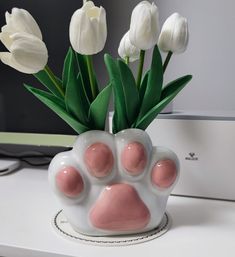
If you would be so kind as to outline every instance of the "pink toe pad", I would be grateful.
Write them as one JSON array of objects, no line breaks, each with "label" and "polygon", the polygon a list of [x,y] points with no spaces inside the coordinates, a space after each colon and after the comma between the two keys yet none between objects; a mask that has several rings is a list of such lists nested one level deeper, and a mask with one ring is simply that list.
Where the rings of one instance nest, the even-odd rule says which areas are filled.
[{"label": "pink toe pad", "polygon": [[105,188],[105,189],[101,194],[98,200],[93,208],[90,213],[90,220],[93,226],[97,228],[106,230],[125,231],[132,231],[145,228],[148,223],[150,219],[150,213],[147,207],[141,199],[138,194],[136,190],[131,186],[127,184],[115,184]]},{"label": "pink toe pad", "polygon": [[162,160],[155,164],[155,165],[152,170],[152,183],[157,186],[161,188],[167,188],[171,186],[175,181],[177,174],[177,168],[175,162],[171,160]]},{"label": "pink toe pad", "polygon": [[56,179],[56,183],[58,188],[62,193],[68,197],[76,197],[83,191],[84,187],[83,179],[82,178],[78,171],[75,168],[71,167],[67,167],[57,173]]},{"label": "pink toe pad", "polygon": [[95,143],[88,147],[85,152],[84,156],[84,160],[90,174],[98,178],[101,178],[106,176],[111,172],[113,167],[114,159],[112,152],[108,146],[102,143]]},{"label": "pink toe pad", "polygon": [[138,175],[143,171],[145,167],[147,162],[147,158],[144,146],[141,143],[137,142],[132,142],[125,146],[125,147],[122,152],[121,157],[121,162],[124,168],[132,175]]}]

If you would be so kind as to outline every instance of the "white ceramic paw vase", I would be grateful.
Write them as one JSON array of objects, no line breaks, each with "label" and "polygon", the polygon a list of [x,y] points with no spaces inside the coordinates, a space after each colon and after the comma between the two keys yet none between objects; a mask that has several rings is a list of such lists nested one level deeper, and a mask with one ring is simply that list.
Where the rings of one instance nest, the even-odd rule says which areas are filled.
[{"label": "white ceramic paw vase", "polygon": [[144,232],[156,228],[160,223],[163,217],[165,211],[168,198],[176,182],[179,175],[179,163],[176,155],[171,151],[162,147],[153,147],[150,139],[147,133],[138,129],[128,129],[120,132],[115,135],[101,131],[90,131],[79,135],[71,151],[61,153],[55,156],[50,165],[49,170],[49,181],[56,195],[60,200],[64,214],[74,229],[81,233],[95,236],[128,234]]}]

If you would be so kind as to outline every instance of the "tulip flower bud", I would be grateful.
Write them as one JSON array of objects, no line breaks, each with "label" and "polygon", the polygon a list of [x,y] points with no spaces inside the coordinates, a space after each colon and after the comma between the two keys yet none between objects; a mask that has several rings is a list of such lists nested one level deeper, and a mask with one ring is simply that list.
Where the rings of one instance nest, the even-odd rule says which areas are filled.
[{"label": "tulip flower bud", "polygon": [[188,36],[189,38],[187,19],[183,17],[177,13],[174,13],[167,19],[163,25],[162,30],[160,34],[158,44],[160,49],[164,52],[182,53],[186,50],[188,43]]},{"label": "tulip flower bud", "polygon": [[48,54],[47,49],[42,39],[42,35],[39,26],[29,12],[23,9],[13,8],[12,13],[6,12],[5,16],[6,20],[6,24],[1,28],[0,39],[9,51],[10,52],[0,52],[0,59],[4,64],[8,65],[17,70],[24,73],[31,74],[37,73],[45,67],[47,63],[48,58]]},{"label": "tulip flower bud", "polygon": [[130,30],[130,40],[133,45],[142,50],[146,50],[151,48],[157,43],[159,30],[159,17],[158,10],[157,6],[153,3],[152,4],[147,1],[142,1],[135,7],[132,13],[131,19]]},{"label": "tulip flower bud", "polygon": [[106,13],[104,7],[97,8],[92,1],[88,1],[84,3],[82,8],[77,10],[73,15],[71,19],[70,26],[70,41],[72,46],[75,51],[81,54],[88,55],[96,54],[101,51],[104,47],[107,38],[107,34]]},{"label": "tulip flower bud", "polygon": [[0,33],[0,39],[5,45],[8,48],[9,52],[0,52],[0,59],[4,64],[8,65],[17,70],[24,73],[30,74],[34,74],[42,70],[46,66],[48,58],[47,48],[42,40],[35,36],[27,33],[15,33],[9,37],[7,33]]},{"label": "tulip flower bud", "polygon": [[13,8],[11,14],[7,12],[6,12],[5,16],[6,20],[6,25],[2,27],[2,32],[7,33],[12,35],[12,34],[20,32],[23,32],[31,34],[37,37],[42,40],[42,35],[39,26],[29,12],[23,9],[15,8]]},{"label": "tulip flower bud", "polygon": [[123,37],[120,42],[120,44],[118,50],[119,56],[123,59],[129,58],[130,63],[131,62],[133,62],[138,59],[139,59],[140,51],[138,48],[131,44],[129,37],[129,30]]}]

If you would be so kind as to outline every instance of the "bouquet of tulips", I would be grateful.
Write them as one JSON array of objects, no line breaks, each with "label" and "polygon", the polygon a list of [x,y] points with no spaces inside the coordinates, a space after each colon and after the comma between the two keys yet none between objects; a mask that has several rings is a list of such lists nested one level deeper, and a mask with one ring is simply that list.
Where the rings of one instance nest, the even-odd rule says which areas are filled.
[{"label": "bouquet of tulips", "polygon": [[[106,13],[104,8],[95,6],[92,1],[84,1],[83,6],[72,15],[69,31],[71,45],[65,58],[62,76],[56,76],[48,65],[48,53],[47,48],[42,38],[42,34],[38,25],[30,13],[23,9],[13,8],[11,13],[6,12],[6,25],[1,28],[0,39],[9,52],[0,52],[0,58],[2,62],[23,73],[32,74],[45,86],[47,90],[41,90],[31,86],[25,85],[28,90],[64,120],[79,134],[91,130],[104,130],[111,95],[113,91],[114,103],[113,134],[127,128],[137,128],[145,130],[167,104],[172,101],[175,97],[191,79],[192,75],[187,75],[177,79],[164,86],[163,81],[163,76],[172,54],[184,52],[188,43],[188,29],[187,20],[177,13],[170,16],[165,22],[160,33],[158,8],[155,4],[144,1],[140,2],[134,9],[131,16],[130,29],[121,40],[118,52],[121,58],[116,59],[107,54],[104,55],[104,60],[110,80],[108,84],[100,89],[93,67],[92,56],[103,50],[107,37]],[[153,47],[152,62],[148,70],[143,75],[145,52]],[[139,60],[139,68],[136,75],[132,72],[130,63]],[[163,64],[159,49],[168,54]]]}]

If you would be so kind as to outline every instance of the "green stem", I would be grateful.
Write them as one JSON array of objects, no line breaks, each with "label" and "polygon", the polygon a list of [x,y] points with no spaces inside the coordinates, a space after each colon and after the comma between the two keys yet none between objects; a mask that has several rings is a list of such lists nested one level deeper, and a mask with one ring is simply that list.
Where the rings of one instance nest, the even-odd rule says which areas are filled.
[{"label": "green stem", "polygon": [[169,51],[165,60],[163,67],[163,73],[165,73],[165,71],[173,54],[173,52]]},{"label": "green stem", "polygon": [[125,62],[128,66],[129,65],[130,59],[128,56],[125,58]]},{"label": "green stem", "polygon": [[94,69],[92,60],[92,56],[91,55],[87,55],[89,56],[86,56],[86,58],[88,70],[90,83],[92,95],[93,101],[96,98],[97,94],[97,90],[94,77]]},{"label": "green stem", "polygon": [[138,72],[136,84],[137,84],[137,88],[140,89],[141,82],[142,78],[143,68],[144,64],[145,52],[146,51],[142,50],[140,52],[140,58]]},{"label": "green stem", "polygon": [[65,97],[65,94],[63,90],[60,85],[59,85],[55,76],[51,69],[50,69],[48,65],[46,65],[44,69],[44,70],[47,74],[57,89],[63,98]]}]

